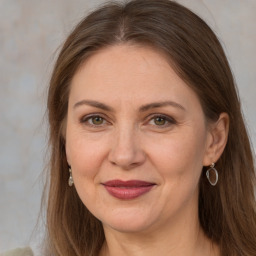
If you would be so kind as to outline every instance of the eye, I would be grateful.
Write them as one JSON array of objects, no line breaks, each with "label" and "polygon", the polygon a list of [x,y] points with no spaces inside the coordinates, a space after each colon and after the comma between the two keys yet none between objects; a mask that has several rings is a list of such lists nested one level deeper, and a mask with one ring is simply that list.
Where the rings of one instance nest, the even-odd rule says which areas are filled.
[{"label": "eye", "polygon": [[167,121],[166,120],[165,118],[161,117],[155,117],[153,120],[155,125],[159,125],[160,126],[165,125]]},{"label": "eye", "polygon": [[107,121],[101,116],[99,115],[89,115],[91,116],[86,116],[81,119],[81,123],[82,123],[89,126],[101,126],[105,124],[106,124]]},{"label": "eye", "polygon": [[176,121],[172,118],[168,116],[162,115],[155,115],[149,120],[149,124],[154,126],[158,126],[162,128],[167,127],[171,125],[176,123]]},{"label": "eye", "polygon": [[104,123],[104,119],[103,118],[99,116],[94,116],[96,117],[92,117],[88,119],[89,122],[94,125],[100,125]]}]

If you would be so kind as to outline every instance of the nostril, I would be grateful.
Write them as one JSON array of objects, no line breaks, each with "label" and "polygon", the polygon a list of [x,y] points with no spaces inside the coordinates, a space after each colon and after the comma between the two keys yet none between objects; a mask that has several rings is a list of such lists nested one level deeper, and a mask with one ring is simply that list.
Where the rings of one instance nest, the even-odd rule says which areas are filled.
[{"label": "nostril", "polygon": [[118,166],[122,168],[123,169],[130,169],[142,164],[145,160],[145,155],[142,150],[136,149],[131,149],[127,151],[117,150],[112,150],[110,153],[108,158],[110,163],[115,166]]},{"label": "nostril", "polygon": [[118,166],[123,169],[130,169],[135,167],[141,164],[145,161],[145,156],[141,141],[141,140],[138,136],[137,130],[134,130],[134,125],[130,125],[130,121],[129,123],[122,123],[122,128],[120,125],[116,131],[115,135],[112,139],[111,147],[109,152],[108,159],[112,165]]}]

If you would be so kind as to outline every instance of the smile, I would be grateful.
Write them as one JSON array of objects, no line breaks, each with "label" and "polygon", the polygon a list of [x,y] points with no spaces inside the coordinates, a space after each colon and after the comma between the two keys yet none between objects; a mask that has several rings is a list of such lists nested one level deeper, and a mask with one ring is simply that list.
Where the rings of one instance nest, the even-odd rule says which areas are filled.
[{"label": "smile", "polygon": [[144,181],[136,180],[123,181],[119,180],[113,180],[103,183],[103,184],[109,194],[116,198],[124,200],[129,200],[134,199],[150,191],[150,190],[157,184]]}]

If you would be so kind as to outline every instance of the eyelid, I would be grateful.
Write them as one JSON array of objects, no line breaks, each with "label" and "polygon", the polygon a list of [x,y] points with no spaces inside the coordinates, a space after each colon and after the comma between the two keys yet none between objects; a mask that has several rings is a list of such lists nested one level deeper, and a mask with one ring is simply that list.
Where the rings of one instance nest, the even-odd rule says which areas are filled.
[{"label": "eyelid", "polygon": [[[93,127],[101,127],[107,124],[110,124],[107,117],[104,114],[100,113],[91,113],[83,116],[79,119],[80,123]],[[172,117],[168,115],[160,113],[152,113],[146,117],[146,124],[150,124],[148,123],[155,118],[157,118],[159,117],[164,119],[167,123],[168,124],[160,125],[151,125],[160,128],[165,128],[172,125],[177,124],[177,121]],[[99,117],[103,119],[103,124],[96,125],[92,124],[91,124],[87,121],[89,120],[96,117]]]},{"label": "eyelid", "polygon": [[[100,127],[106,124],[106,123],[110,123],[109,122],[105,116],[106,115],[104,115],[101,113],[92,113],[90,114],[82,116],[79,120],[81,122],[79,123],[86,124],[89,126],[96,127]],[[98,125],[91,124],[87,121],[93,118],[96,118],[94,117],[99,117],[103,119],[104,123],[99,125]]]},{"label": "eyelid", "polygon": [[168,123],[164,125],[160,126],[162,125],[157,126],[158,125],[154,125],[156,126],[160,128],[164,128],[174,124],[177,124],[177,121],[172,117],[168,115],[159,113],[153,113],[155,114],[150,114],[147,118],[147,123],[148,123],[155,118],[159,117],[165,119]]}]

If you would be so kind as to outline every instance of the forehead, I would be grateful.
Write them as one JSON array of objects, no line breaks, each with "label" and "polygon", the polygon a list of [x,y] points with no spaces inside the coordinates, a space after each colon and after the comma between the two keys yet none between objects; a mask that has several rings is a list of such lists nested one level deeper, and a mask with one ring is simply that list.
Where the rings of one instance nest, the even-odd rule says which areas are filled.
[{"label": "forehead", "polygon": [[107,100],[107,99],[123,101],[136,100],[147,103],[143,101],[168,100],[172,100],[172,98],[183,97],[184,104],[190,100],[197,100],[197,96],[193,91],[175,72],[168,61],[165,55],[149,47],[134,45],[117,45],[105,48],[99,51],[87,59],[76,73],[71,84],[70,98],[75,98],[77,101],[83,97],[92,98],[96,100]]}]

